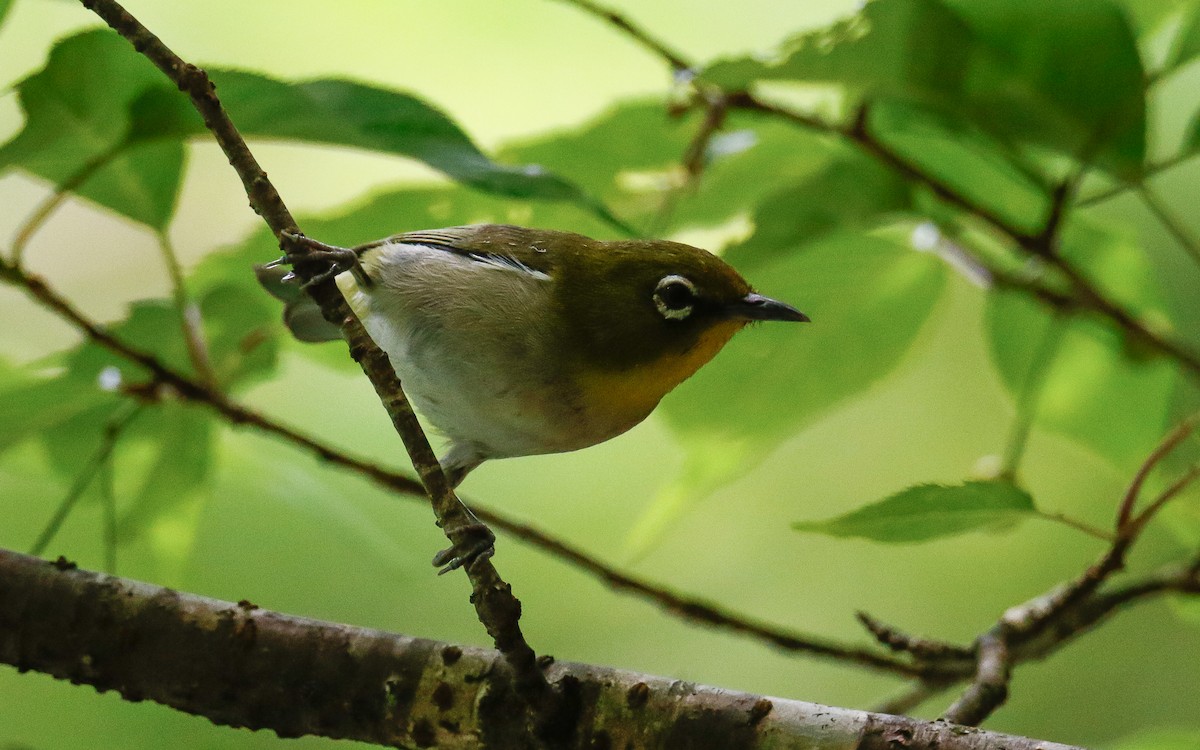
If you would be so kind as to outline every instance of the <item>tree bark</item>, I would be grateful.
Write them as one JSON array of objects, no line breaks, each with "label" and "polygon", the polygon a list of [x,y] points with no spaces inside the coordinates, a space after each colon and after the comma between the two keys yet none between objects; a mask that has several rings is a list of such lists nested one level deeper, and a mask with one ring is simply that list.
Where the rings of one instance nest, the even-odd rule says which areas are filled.
[{"label": "tree bark", "polygon": [[[270,612],[245,601],[233,604],[80,569],[60,558],[56,563],[0,549],[0,662],[119,693],[128,700],[151,700],[230,726],[272,730],[284,737],[311,734],[397,747],[520,748],[532,744],[509,666],[498,651],[439,642]],[[542,740],[566,748],[824,748],[976,750],[1072,750],[1066,746],[958,726],[748,694],[595,666],[556,662],[545,667],[546,676],[566,695],[565,708]]]}]

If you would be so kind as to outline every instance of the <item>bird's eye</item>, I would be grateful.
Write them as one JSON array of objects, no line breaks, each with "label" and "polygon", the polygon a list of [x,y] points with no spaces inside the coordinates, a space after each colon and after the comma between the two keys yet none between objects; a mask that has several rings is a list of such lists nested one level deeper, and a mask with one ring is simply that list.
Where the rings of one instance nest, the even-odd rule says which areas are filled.
[{"label": "bird's eye", "polygon": [[659,281],[653,296],[653,300],[658,311],[664,318],[671,320],[681,320],[691,315],[696,295],[695,285],[688,279],[678,275],[668,275]]}]

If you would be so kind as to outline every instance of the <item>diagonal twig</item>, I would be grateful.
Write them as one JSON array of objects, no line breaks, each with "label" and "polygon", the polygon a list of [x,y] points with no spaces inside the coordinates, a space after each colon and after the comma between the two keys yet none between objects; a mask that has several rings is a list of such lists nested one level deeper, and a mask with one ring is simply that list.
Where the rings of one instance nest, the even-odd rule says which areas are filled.
[{"label": "diagonal twig", "polygon": [[[187,95],[240,178],[251,205],[279,238],[300,234],[296,222],[218,99],[215,88],[203,70],[184,61],[114,0],[80,0],[83,5],[97,14],[157,67]],[[478,528],[450,487],[388,359],[367,334],[330,278],[308,288],[327,320],[339,326],[352,354],[376,389],[419,474],[440,525],[456,548],[468,544]],[[520,604],[486,555],[479,555],[465,568],[473,589],[472,601],[480,620],[517,675],[517,683],[534,712],[543,717],[555,707],[554,694],[520,628]],[[305,282],[316,275],[310,264],[302,264],[298,270]]]}]

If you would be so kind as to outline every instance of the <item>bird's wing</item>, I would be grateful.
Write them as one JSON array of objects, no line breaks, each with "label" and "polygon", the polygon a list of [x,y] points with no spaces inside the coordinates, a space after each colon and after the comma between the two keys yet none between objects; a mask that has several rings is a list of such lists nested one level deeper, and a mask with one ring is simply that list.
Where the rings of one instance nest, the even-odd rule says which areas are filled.
[{"label": "bird's wing", "polygon": [[479,262],[511,270],[523,271],[534,275],[551,276],[562,255],[556,249],[568,242],[592,242],[584,238],[564,232],[531,229],[508,225],[481,224],[415,231],[396,235],[355,249],[361,253],[385,243],[399,243],[420,245],[444,250],[468,257]]}]

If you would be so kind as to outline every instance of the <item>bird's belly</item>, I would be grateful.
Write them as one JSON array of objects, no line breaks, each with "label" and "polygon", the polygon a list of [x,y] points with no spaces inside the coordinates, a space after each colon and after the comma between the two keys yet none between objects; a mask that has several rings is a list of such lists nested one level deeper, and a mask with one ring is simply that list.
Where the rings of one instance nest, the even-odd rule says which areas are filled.
[{"label": "bird's belly", "polygon": [[598,436],[578,405],[580,399],[569,381],[546,365],[553,360],[549,352],[538,351],[538,344],[510,331],[489,337],[463,336],[458,332],[412,320],[398,322],[368,314],[363,321],[372,337],[388,355],[410,400],[433,426],[457,445],[471,445],[472,451],[488,459],[576,450],[611,436]]}]

